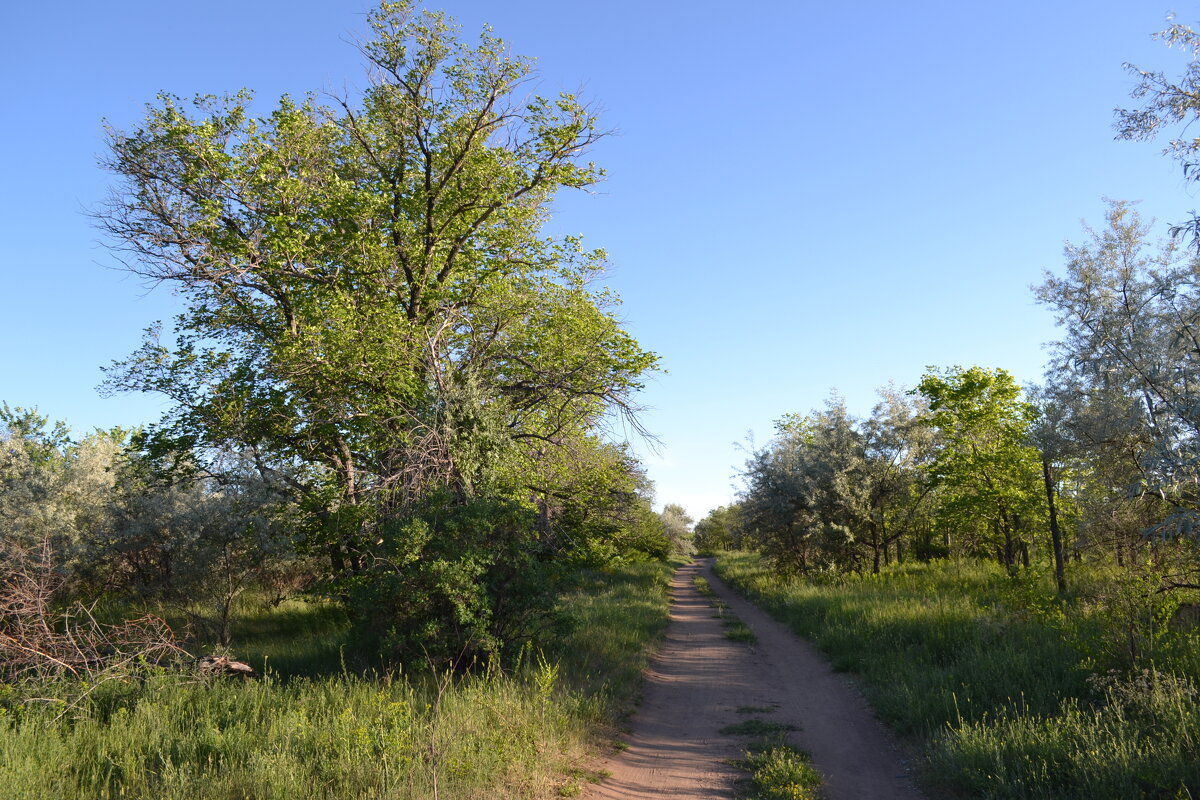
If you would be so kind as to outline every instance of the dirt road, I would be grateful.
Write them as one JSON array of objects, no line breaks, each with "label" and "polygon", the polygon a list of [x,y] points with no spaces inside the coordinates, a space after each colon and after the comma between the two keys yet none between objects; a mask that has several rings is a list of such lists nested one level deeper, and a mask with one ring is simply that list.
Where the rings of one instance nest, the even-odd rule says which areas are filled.
[{"label": "dirt road", "polygon": [[[711,564],[703,560],[678,569],[672,584],[674,603],[666,639],[648,674],[643,701],[635,715],[628,748],[612,757],[604,766],[613,774],[585,795],[590,800],[640,800],[644,798],[730,798],[740,773],[727,762],[742,757],[746,739],[720,731],[747,719],[748,709],[774,709],[765,715],[773,723],[796,726],[791,742],[812,755],[812,763],[824,776],[824,790],[827,800],[920,800],[895,745],[847,679],[834,673],[815,649],[731,591],[711,573]],[[708,600],[692,584],[696,574],[706,577],[715,593],[759,638],[754,646],[731,641]]]}]

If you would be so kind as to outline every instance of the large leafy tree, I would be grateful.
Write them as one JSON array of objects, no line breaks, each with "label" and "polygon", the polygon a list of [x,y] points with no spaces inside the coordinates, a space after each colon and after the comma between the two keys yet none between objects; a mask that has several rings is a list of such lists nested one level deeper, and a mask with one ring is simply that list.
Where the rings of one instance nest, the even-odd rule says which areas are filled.
[{"label": "large leafy tree", "polygon": [[1041,484],[1040,463],[1036,449],[1029,445],[1029,428],[1036,418],[1036,408],[1023,398],[1021,389],[1009,373],[1001,369],[955,367],[925,374],[916,389],[928,402],[927,423],[938,433],[940,448],[927,467],[928,479],[937,492],[939,524],[972,534],[976,548],[994,551],[1007,566],[1014,567],[1018,554],[1028,559],[1027,542],[1023,536],[1044,513],[1043,499],[1038,495]]},{"label": "large leafy tree", "polygon": [[374,36],[363,48],[371,81],[361,95],[327,101],[283,97],[269,115],[254,117],[249,92],[185,101],[163,94],[133,131],[111,131],[107,166],[120,180],[98,220],[135,274],[172,287],[186,303],[172,334],[154,327],[137,353],[108,370],[109,389],[160,392],[175,402],[173,409],[148,435],[152,451],[188,453],[206,467],[205,454],[237,450],[290,489],[312,513],[311,538],[327,549],[336,570],[360,571],[381,522],[441,491],[460,504],[481,495],[549,505],[562,490],[563,460],[596,447],[583,445],[613,413],[632,415],[640,378],[657,361],[622,330],[611,310],[616,298],[588,287],[604,264],[603,252],[585,252],[576,239],[552,239],[540,233],[557,190],[589,188],[603,175],[585,156],[602,134],[593,113],[572,95],[545,98],[528,94],[533,65],[485,31],[473,46],[459,42],[453,24],[440,13],[416,12],[406,3],[385,3],[368,16]]}]

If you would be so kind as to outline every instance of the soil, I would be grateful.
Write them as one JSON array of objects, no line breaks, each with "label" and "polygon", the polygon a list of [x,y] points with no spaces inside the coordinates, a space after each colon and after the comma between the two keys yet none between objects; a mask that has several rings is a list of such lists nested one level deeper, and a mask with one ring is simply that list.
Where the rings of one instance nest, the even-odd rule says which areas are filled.
[{"label": "soil", "polygon": [[[589,800],[639,800],[643,798],[731,799],[746,776],[730,763],[745,756],[746,738],[722,730],[754,718],[795,728],[788,741],[811,755],[813,765],[822,775],[826,800],[920,800],[901,752],[847,677],[835,673],[816,649],[732,591],[712,574],[711,560],[703,559],[678,569],[672,581],[673,610],[665,641],[646,675],[643,699],[633,719],[627,746],[602,765],[612,774],[585,794]],[[731,640],[711,601],[692,585],[696,575],[705,576],[717,598],[758,637],[753,646]]]}]

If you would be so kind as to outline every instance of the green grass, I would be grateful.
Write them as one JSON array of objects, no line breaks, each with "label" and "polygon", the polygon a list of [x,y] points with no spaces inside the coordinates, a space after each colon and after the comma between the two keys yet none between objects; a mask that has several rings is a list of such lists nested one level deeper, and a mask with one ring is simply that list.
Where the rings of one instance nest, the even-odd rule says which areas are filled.
[{"label": "green grass", "polygon": [[738,765],[751,774],[752,792],[741,796],[746,800],[816,800],[821,797],[821,776],[811,765],[806,754],[786,744],[778,744],[762,750],[750,752]]},{"label": "green grass", "polygon": [[735,618],[727,618],[724,623],[726,629],[725,634],[726,638],[736,642],[751,645],[757,644],[758,639],[755,633],[739,619]]},{"label": "green grass", "polygon": [[734,615],[728,612],[729,606],[717,597],[706,578],[696,575],[693,579],[693,584],[701,594],[707,597],[715,611],[714,617],[722,620],[723,624],[726,629],[725,637],[733,641],[750,645],[756,644],[758,639],[755,633],[738,618]]},{"label": "green grass", "polygon": [[1107,672],[1115,653],[1105,638],[1107,612],[1083,590],[1071,604],[1058,604],[1048,583],[1027,579],[1014,581],[992,564],[944,563],[895,567],[880,576],[847,577],[836,581],[782,579],[751,554],[725,554],[716,565],[721,577],[825,651],[836,668],[857,675],[881,718],[924,748],[928,758],[926,776],[932,796],[1014,798],[1200,797],[1200,708],[1195,689],[1198,644],[1194,634],[1162,636],[1155,642],[1155,670]]},{"label": "green grass", "polygon": [[776,737],[790,731],[797,730],[796,726],[789,724],[755,718],[724,727],[719,732],[724,735],[745,736],[764,738]]},{"label": "green grass", "polygon": [[583,784],[601,777],[587,766],[612,737],[613,726],[635,699],[649,650],[666,624],[669,565],[639,563],[608,573],[587,573],[562,605],[576,625],[561,639],[532,644],[519,666],[505,670],[494,664],[459,677],[342,671],[345,621],[330,607],[299,603],[240,619],[236,630],[250,635],[235,649],[268,673],[259,681],[187,680],[171,674],[93,688],[77,709],[51,701],[26,702],[19,687],[0,688],[0,798],[148,798],[209,800],[241,798],[442,798],[537,798],[580,795]]},{"label": "green grass", "polygon": [[[739,800],[815,800],[820,797],[821,776],[811,765],[808,755],[794,747],[787,740],[788,733],[797,729],[794,725],[754,718],[721,728],[720,734],[743,737],[749,740],[745,758],[734,762],[734,766],[748,773],[748,780],[742,782],[747,790],[738,793]],[[766,712],[774,711],[776,707],[765,707]]]}]

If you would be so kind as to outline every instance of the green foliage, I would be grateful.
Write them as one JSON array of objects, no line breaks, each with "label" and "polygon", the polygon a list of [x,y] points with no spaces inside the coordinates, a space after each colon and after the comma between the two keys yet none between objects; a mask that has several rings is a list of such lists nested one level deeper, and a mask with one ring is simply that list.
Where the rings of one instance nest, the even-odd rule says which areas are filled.
[{"label": "green foliage", "polygon": [[488,35],[475,48],[459,42],[447,18],[387,3],[368,16],[377,38],[363,47],[375,80],[358,101],[330,108],[284,98],[268,117],[252,118],[247,94],[197,100],[194,118],[178,98],[162,95],[138,130],[111,133],[110,169],[124,182],[99,220],[118,248],[133,251],[135,271],[178,290],[190,308],[176,320],[175,346],[162,345],[154,331],[137,354],[108,372],[110,389],[160,392],[180,404],[151,435],[157,442],[252,448],[267,466],[296,460],[309,468],[292,480],[313,497],[332,479],[341,502],[356,502],[361,493],[386,489],[402,498],[448,481],[472,487],[501,443],[489,440],[501,430],[507,440],[555,445],[562,434],[577,434],[609,407],[626,408],[639,374],[655,364],[605,311],[615,299],[583,288],[602,265],[602,253],[585,253],[574,240],[555,242],[538,236],[547,203],[559,188],[586,188],[602,173],[578,160],[598,138],[595,119],[575,97],[523,98],[516,94],[533,67]]},{"label": "green foliage", "polygon": [[869,557],[873,573],[879,570],[890,548],[898,548],[901,539],[921,528],[921,509],[926,494],[918,488],[918,469],[928,457],[928,436],[916,423],[919,406],[891,387],[881,391],[881,400],[867,421],[850,416],[842,399],[833,396],[825,409],[803,418],[792,414],[776,424],[779,435],[766,447],[751,454],[744,475],[747,485],[736,515],[740,541],[760,549],[782,569],[800,572],[862,570]]},{"label": "green foliage", "polygon": [[397,520],[383,530],[376,557],[362,573],[341,579],[337,584],[349,608],[359,639],[384,653],[391,661],[408,665],[463,666],[490,654],[498,654],[506,644],[526,642],[552,621],[550,613],[555,602],[557,566],[549,560],[549,552],[539,556],[533,510],[527,506],[479,498],[463,505],[443,496],[429,499],[420,510],[403,521]]},{"label": "green foliage", "polygon": [[[821,775],[811,765],[808,755],[787,743],[787,733],[798,729],[793,725],[755,718],[721,728],[722,735],[743,737],[750,740],[745,758],[733,763],[750,774],[749,782],[753,792],[739,792],[738,797],[744,800],[816,800],[821,797]],[[739,713],[767,713],[773,711],[772,707],[758,708],[738,708]]]},{"label": "green foliage", "polygon": [[721,506],[709,512],[707,516],[695,524],[693,541],[698,554],[711,553],[720,550],[736,549],[743,534],[741,527],[741,504],[734,504],[730,506]]},{"label": "green foliage", "polygon": [[682,506],[672,503],[666,504],[659,516],[666,537],[671,543],[672,552],[685,555],[690,554],[693,548],[693,541],[692,526],[694,521]]},{"label": "green foliage", "polygon": [[461,41],[452,19],[402,3],[384,3],[366,15],[374,36],[363,47],[370,83],[360,94],[323,105],[314,97],[280,99],[272,112],[255,117],[250,92],[185,101],[163,93],[131,131],[110,130],[107,166],[119,183],[96,219],[132,272],[176,291],[186,307],[169,330],[153,325],[138,352],[107,370],[107,390],[155,392],[173,407],[144,437],[148,457],[230,481],[225,454],[238,453],[263,482],[292,500],[299,548],[326,559],[355,615],[389,651],[410,662],[418,652],[436,661],[487,652],[519,640],[546,595],[544,562],[585,556],[596,561],[661,550],[640,528],[631,457],[600,439],[606,423],[621,417],[639,429],[633,397],[657,362],[619,325],[614,294],[588,286],[606,265],[603,251],[586,251],[576,237],[550,238],[541,231],[558,190],[588,188],[604,175],[585,155],[603,135],[587,105],[568,93],[549,99],[525,93],[534,68],[486,30],[474,45]]},{"label": "green foliage", "polygon": [[939,526],[971,534],[973,546],[981,553],[995,553],[1005,565],[1015,566],[1019,546],[1029,546],[1020,537],[1044,516],[1044,498],[1040,493],[1040,462],[1037,451],[1027,444],[1030,427],[1037,417],[1036,409],[1022,398],[1022,391],[1010,374],[1001,369],[967,368],[954,367],[940,373],[931,371],[922,378],[916,390],[928,401],[929,409],[925,422],[936,431],[942,443],[927,470],[928,479],[937,490]]},{"label": "green foliage", "polygon": [[796,726],[755,718],[724,727],[719,732],[724,735],[743,736],[760,738],[777,737],[787,732],[796,730]]},{"label": "green foliage", "polygon": [[813,768],[807,755],[789,745],[777,745],[748,755],[739,765],[751,772],[754,791],[751,800],[818,800],[822,795],[820,790],[822,780],[819,772]]},{"label": "green foliage", "polygon": [[1084,701],[1068,697],[1057,714],[1045,716],[1005,711],[993,719],[954,726],[930,750],[934,767],[947,776],[947,786],[963,794],[1021,798],[1190,797],[1200,784],[1200,745],[1194,735],[1200,723],[1200,708],[1193,683],[1149,670],[1126,677],[1110,676],[1092,682],[1094,693]]}]

